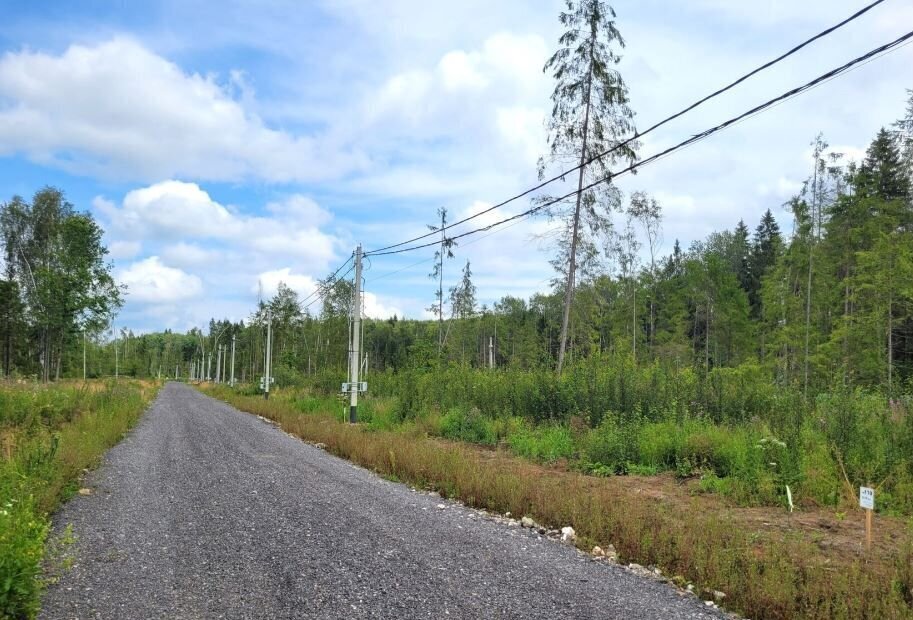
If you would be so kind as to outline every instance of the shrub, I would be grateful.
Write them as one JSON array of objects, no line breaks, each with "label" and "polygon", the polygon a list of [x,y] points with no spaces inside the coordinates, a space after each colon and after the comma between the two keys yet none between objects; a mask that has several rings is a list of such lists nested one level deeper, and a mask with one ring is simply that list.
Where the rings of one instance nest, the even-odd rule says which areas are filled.
[{"label": "shrub", "polygon": [[623,473],[627,470],[627,460],[624,443],[616,423],[611,416],[605,416],[598,427],[589,431],[583,439],[582,455],[587,464],[587,469],[597,470],[603,468],[606,472]]},{"label": "shrub", "polygon": [[453,408],[441,418],[441,435],[450,439],[488,445],[493,445],[497,443],[497,438],[490,425],[478,409],[472,408],[467,412],[459,408]]},{"label": "shrub", "polygon": [[553,462],[560,459],[572,457],[575,452],[573,440],[569,430],[565,427],[557,425],[550,425],[531,427],[524,425],[508,437],[508,443],[511,449],[515,454],[538,461],[547,462]]}]

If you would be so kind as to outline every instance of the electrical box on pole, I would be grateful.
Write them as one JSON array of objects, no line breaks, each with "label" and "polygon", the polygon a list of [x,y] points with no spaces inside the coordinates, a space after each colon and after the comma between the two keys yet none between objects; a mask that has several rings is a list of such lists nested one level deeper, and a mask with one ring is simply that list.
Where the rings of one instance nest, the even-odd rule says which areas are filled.
[{"label": "electrical box on pole", "polygon": [[350,356],[350,365],[349,382],[343,385],[343,392],[348,392],[350,396],[349,423],[357,423],[357,409],[359,393],[367,390],[367,384],[359,381],[359,374],[361,363],[361,324],[362,302],[362,259],[363,253],[361,245],[356,248],[355,257],[355,264],[352,337]]}]

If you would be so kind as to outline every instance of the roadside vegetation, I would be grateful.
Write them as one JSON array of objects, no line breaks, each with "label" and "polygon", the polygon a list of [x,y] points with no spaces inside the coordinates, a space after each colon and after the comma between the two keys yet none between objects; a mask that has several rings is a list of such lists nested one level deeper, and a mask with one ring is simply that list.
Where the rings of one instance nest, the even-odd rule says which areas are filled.
[{"label": "roadside vegetation", "polygon": [[[267,401],[250,390],[233,390],[223,386],[207,386],[203,390],[242,409],[277,421],[284,429],[389,478],[425,488],[494,512],[527,515],[550,527],[574,526],[580,548],[614,545],[623,561],[655,566],[679,584],[694,582],[698,592],[719,590],[726,594],[724,606],[753,618],[913,618],[913,538],[906,520],[881,517],[875,548],[867,554],[863,548],[861,519],[857,513],[819,513],[804,522],[784,509],[757,514],[756,509],[742,509],[700,491],[700,482],[679,486],[667,475],[663,492],[651,492],[658,477],[626,476],[599,477],[584,475],[555,463],[547,467],[513,455],[527,451],[526,441],[545,452],[573,444],[572,431],[563,439],[553,426],[508,429],[497,450],[432,436],[449,432],[487,438],[490,431],[468,431],[474,423],[463,426],[444,415],[418,416],[406,422],[396,421],[395,407],[390,399],[369,399],[361,408],[363,423],[355,426],[343,423],[343,403],[337,398],[319,396],[308,390],[280,390]],[[859,539],[835,543],[827,528],[839,528],[845,519],[857,522]]]},{"label": "roadside vegetation", "polygon": [[118,441],[136,422],[156,391],[154,384],[135,381],[105,382],[105,383],[34,385],[0,383],[0,618],[22,619],[36,617],[44,581],[42,566],[51,525],[50,514],[63,501],[77,492],[79,479],[85,469],[93,467],[104,452]]}]

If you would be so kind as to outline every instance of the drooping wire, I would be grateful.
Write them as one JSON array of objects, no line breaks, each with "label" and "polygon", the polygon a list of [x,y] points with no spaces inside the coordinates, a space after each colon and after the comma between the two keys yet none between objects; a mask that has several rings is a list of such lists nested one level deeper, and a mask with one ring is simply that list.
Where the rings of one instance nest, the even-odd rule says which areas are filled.
[{"label": "drooping wire", "polygon": [[[345,262],[332,274],[328,277],[326,281],[330,282],[334,281],[339,272],[354,258],[354,251]],[[316,295],[321,294],[322,287],[318,282],[318,284],[314,291],[301,301],[300,303],[303,304]]]},{"label": "drooping wire", "polygon": [[325,299],[326,294],[334,283],[345,278],[356,268],[353,264],[347,271],[346,273],[339,277],[335,277],[339,272],[339,270],[326,280],[326,285],[318,284],[318,288],[309,297],[309,298],[316,294],[319,296],[308,304],[302,306],[302,310],[306,310],[315,304]]},{"label": "drooping wire", "polygon": [[[454,240],[495,228],[505,223],[532,215],[571,197],[626,174],[703,140],[716,133],[764,111],[853,69],[858,65],[866,64],[875,57],[897,49],[913,38],[913,30],[891,42],[874,49],[800,86],[790,90],[716,126],[712,127],[647,158],[597,180],[583,187],[519,213],[488,225],[459,234],[447,237],[448,240]],[[408,252],[438,245],[441,241],[433,241],[428,243],[392,250],[370,252],[374,256],[388,255]]]},{"label": "drooping wire", "polygon": [[462,224],[513,202],[545,187],[605,157],[702,105],[708,101],[723,94],[761,72],[788,58],[814,42],[827,36],[870,11],[886,0],[876,0],[843,20],[807,39],[786,52],[743,75],[734,81],[702,98],[690,105],[658,122],[641,132],[636,132],[633,136],[575,166],[564,171],[484,210],[438,229],[401,242],[366,252],[366,255],[382,255],[388,250],[407,245]]}]

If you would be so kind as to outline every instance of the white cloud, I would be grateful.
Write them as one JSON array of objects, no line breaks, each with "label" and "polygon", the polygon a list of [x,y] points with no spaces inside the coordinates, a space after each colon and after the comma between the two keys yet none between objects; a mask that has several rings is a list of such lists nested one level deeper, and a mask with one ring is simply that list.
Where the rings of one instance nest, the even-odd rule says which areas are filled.
[{"label": "white cloud", "polygon": [[182,242],[176,244],[166,246],[161,253],[164,259],[170,263],[176,265],[183,267],[200,266],[208,261],[216,260],[220,257],[217,251],[206,249],[194,244]]},{"label": "white cloud", "polygon": [[[265,255],[291,257],[319,268],[326,266],[335,256],[336,238],[320,230],[319,225],[327,223],[332,217],[309,198],[294,194],[283,201],[268,205],[271,216],[249,216],[218,203],[196,184],[171,180],[128,192],[120,207],[101,197],[95,199],[94,204],[97,211],[110,221],[112,231],[120,239],[153,239],[186,243],[188,239],[210,239],[227,243],[234,249],[244,248]],[[187,264],[202,255],[193,256],[187,245],[170,247],[171,256]]]},{"label": "white cloud", "polygon": [[362,166],[365,160],[320,137],[296,136],[269,127],[230,95],[230,89],[239,82],[237,73],[226,87],[218,83],[214,77],[185,72],[175,64],[151,52],[133,38],[119,37],[94,46],[72,45],[59,56],[26,50],[5,54],[0,60],[0,110],[0,154],[24,153],[32,159],[79,173],[109,177],[148,180],[179,176],[211,180],[263,179],[269,181],[303,181],[333,177]]},{"label": "white cloud", "polygon": [[286,267],[280,269],[263,272],[257,276],[257,281],[252,284],[250,292],[255,293],[262,293],[265,300],[276,294],[280,282],[297,292],[302,299],[310,295],[317,289],[317,281],[308,275],[293,272],[291,268]]},{"label": "white cloud", "polygon": [[771,197],[783,201],[798,195],[803,186],[802,182],[794,180],[781,176],[772,184],[763,183],[758,185],[758,192],[761,197]]},{"label": "white cloud", "polygon": [[384,319],[389,318],[395,315],[399,317],[404,317],[404,312],[399,308],[383,300],[374,293],[364,292],[364,305],[363,314],[369,318],[378,319]]},{"label": "white cloud", "polygon": [[332,218],[332,214],[322,208],[313,200],[299,194],[295,194],[281,201],[268,203],[265,208],[275,215],[313,226],[319,226],[328,223]]},{"label": "white cloud", "polygon": [[376,165],[350,185],[363,191],[398,196],[456,196],[470,198],[469,189],[476,195],[502,191],[506,176],[511,182],[534,179],[536,159],[544,146],[544,120],[548,97],[549,80],[542,73],[542,66],[547,56],[547,49],[542,36],[499,32],[489,36],[477,47],[451,49],[439,56],[437,62],[410,62],[408,67],[391,76],[364,96],[364,103],[346,117],[363,120],[353,123],[350,129],[373,155]]},{"label": "white cloud", "polygon": [[168,236],[173,234],[207,238],[212,237],[230,238],[239,234],[241,222],[224,207],[211,199],[209,195],[196,184],[177,181],[166,181],[128,192],[123,200],[123,205],[120,210],[110,203],[96,198],[96,206],[111,218],[117,228],[146,236]]},{"label": "white cloud", "polygon": [[195,275],[189,274],[179,269],[164,265],[157,256],[153,256],[134,263],[124,269],[120,270],[115,274],[118,282],[127,285],[128,289],[127,293],[129,301],[134,301],[155,304],[165,304],[188,300],[198,296],[202,290],[202,281]]},{"label": "white cloud", "polygon": [[119,259],[129,259],[138,255],[141,250],[141,243],[137,241],[121,241],[117,240],[108,244],[109,257],[116,260]]}]

